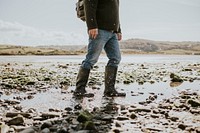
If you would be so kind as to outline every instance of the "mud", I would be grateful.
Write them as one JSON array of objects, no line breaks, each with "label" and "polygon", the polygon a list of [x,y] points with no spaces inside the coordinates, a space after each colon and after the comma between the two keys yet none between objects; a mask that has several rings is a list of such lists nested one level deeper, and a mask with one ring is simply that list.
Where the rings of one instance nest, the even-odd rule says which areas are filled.
[{"label": "mud", "polygon": [[[80,66],[80,61],[75,57],[66,62],[64,57],[57,61],[48,59],[46,62],[44,57],[40,57],[44,59],[34,61],[35,57],[30,57],[30,60],[21,58],[17,60],[7,57],[9,59],[0,62],[0,114],[1,132],[15,132],[30,133],[38,132],[45,133],[52,132],[65,133],[81,132],[79,133],[94,132],[120,132],[127,133],[134,132],[138,133],[157,132],[200,132],[200,114],[200,61],[190,61],[184,60],[180,57],[172,61],[168,60],[154,61],[150,57],[151,61],[143,61],[135,62],[131,60],[122,62],[119,67],[116,86],[118,90],[126,92],[126,97],[112,98],[103,97],[104,85],[104,69],[106,62],[104,59],[95,65],[91,72],[87,88],[87,91],[94,93],[94,97],[85,97],[81,99],[74,98],[72,94],[75,88],[76,75]],[[127,57],[129,60],[131,57]]]}]

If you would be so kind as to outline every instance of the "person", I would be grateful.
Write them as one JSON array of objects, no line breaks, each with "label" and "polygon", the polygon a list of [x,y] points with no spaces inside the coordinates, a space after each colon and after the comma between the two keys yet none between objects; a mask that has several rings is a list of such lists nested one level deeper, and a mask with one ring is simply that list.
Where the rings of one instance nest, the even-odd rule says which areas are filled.
[{"label": "person", "polygon": [[104,95],[110,97],[120,96],[124,96],[127,94],[123,93],[120,93],[116,90],[115,85],[117,70],[119,64],[121,60],[121,55],[118,40],[119,42],[122,38],[119,19],[119,0],[84,0],[84,7],[87,27],[88,29],[89,41],[87,53],[85,60],[84,59],[82,63],[77,76],[76,87],[74,94],[76,96],[83,96],[87,93],[85,88],[87,84],[90,71],[98,60],[99,57],[103,49],[104,49],[109,60],[105,68],[105,86]]}]

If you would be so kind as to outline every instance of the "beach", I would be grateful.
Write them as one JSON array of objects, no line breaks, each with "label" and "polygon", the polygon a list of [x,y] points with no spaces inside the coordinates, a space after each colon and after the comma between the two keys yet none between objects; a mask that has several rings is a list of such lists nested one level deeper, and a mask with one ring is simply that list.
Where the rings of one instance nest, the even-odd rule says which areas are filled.
[{"label": "beach", "polygon": [[200,114],[200,59],[198,55],[145,55],[128,55],[122,55],[122,60],[118,70],[117,80],[116,86],[118,90],[126,92],[126,97],[107,98],[103,96],[104,86],[104,72],[106,64],[108,60],[106,56],[102,55],[97,63],[91,71],[86,91],[94,93],[94,97],[85,97],[81,99],[77,99],[73,97],[73,92],[75,88],[76,78],[80,64],[84,58],[84,55],[48,56],[0,56],[0,115],[1,131],[10,132],[20,132],[24,133],[41,132],[45,133],[48,132],[67,132],[71,133],[76,132],[81,133],[94,132],[137,133],[162,132],[166,133],[171,132],[200,133]]}]

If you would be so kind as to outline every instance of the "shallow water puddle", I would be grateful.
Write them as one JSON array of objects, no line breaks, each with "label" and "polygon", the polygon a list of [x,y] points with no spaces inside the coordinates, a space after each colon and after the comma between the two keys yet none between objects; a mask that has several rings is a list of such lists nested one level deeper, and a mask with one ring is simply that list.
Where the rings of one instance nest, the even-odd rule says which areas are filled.
[{"label": "shallow water puddle", "polygon": [[[29,99],[21,100],[20,105],[24,108],[22,109],[26,110],[30,108],[33,108],[40,112],[41,111],[47,111],[50,109],[64,110],[67,106],[73,108],[79,102],[81,102],[83,108],[88,109],[92,109],[95,107],[100,107],[104,104],[105,100],[103,96],[103,91],[104,87],[102,86],[101,85],[99,90],[95,89],[87,88],[88,93],[89,92],[93,92],[96,96],[92,98],[84,98],[82,101],[76,101],[73,97],[71,91],[76,87],[69,87],[68,91],[63,92],[60,88],[57,89],[53,88],[43,92],[38,92],[35,94],[31,96],[34,96],[30,99]],[[170,87],[170,83],[168,82],[161,82],[152,84],[148,83],[142,84],[144,85],[139,85],[136,83],[128,84],[130,85],[118,84],[116,85],[119,91],[125,91],[126,93],[126,97],[124,97],[114,98],[114,102],[121,105],[125,105],[128,106],[136,104],[146,101],[150,96],[151,99],[151,96],[156,96],[155,100],[152,102],[158,102],[164,99],[172,97],[177,96],[179,92],[186,90],[189,91],[194,91],[200,93],[200,83],[199,81],[195,81],[193,82],[184,82],[178,86],[176,87]],[[23,97],[27,97],[29,93],[25,93],[18,93],[7,95],[1,95],[1,99],[4,100],[8,99],[12,100],[17,97],[21,97],[23,99]]]}]

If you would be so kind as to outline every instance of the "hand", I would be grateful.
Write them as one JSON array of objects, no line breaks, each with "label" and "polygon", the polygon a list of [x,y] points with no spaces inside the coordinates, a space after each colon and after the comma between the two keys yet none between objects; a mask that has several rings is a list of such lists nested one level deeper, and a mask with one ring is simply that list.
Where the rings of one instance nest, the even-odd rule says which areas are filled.
[{"label": "hand", "polygon": [[117,33],[117,37],[118,41],[121,41],[122,39],[122,34],[121,33]]},{"label": "hand", "polygon": [[98,29],[96,28],[94,29],[90,29],[88,33],[89,35],[92,39],[96,39],[96,38],[98,34]]}]

